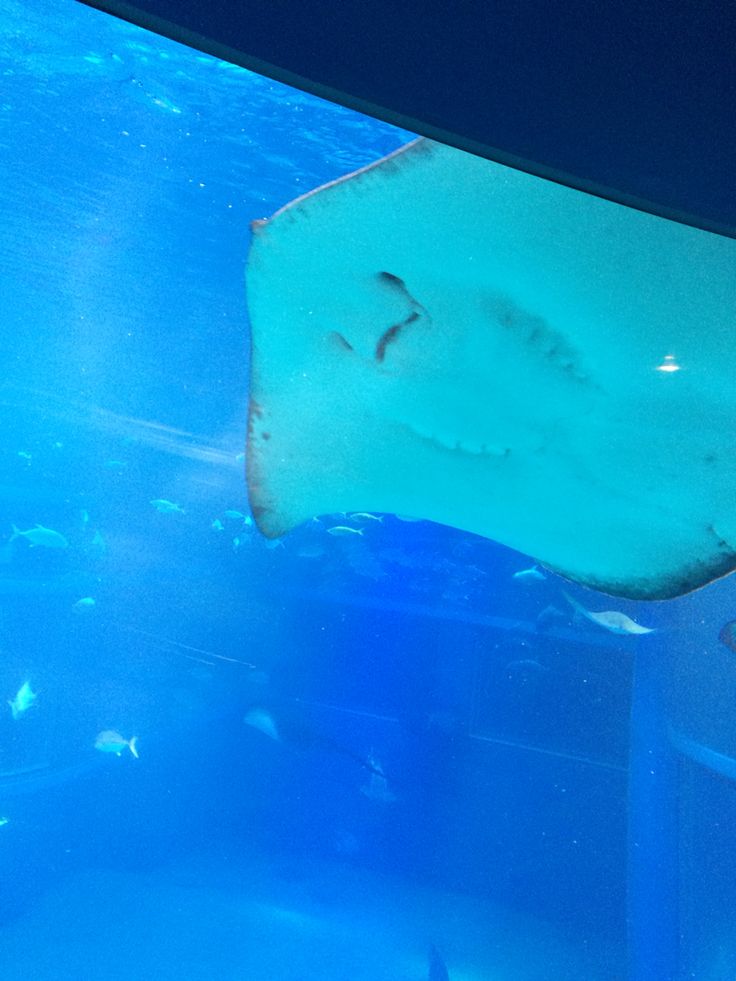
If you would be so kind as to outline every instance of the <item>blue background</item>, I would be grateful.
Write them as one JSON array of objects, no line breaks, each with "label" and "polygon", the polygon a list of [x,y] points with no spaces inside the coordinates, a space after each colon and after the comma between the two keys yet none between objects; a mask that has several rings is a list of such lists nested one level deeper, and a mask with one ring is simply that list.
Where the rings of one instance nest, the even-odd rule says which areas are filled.
[{"label": "blue background", "polygon": [[[627,834],[631,695],[636,657],[652,660],[662,689],[656,704],[687,737],[727,756],[736,755],[734,654],[717,641],[734,608],[730,579],[670,603],[637,604],[586,594],[591,609],[623,609],[661,632],[638,640],[607,635],[573,618],[555,577],[525,585],[511,577],[532,560],[469,534],[387,515],[348,539],[326,534],[343,516],[310,523],[270,548],[248,521],[243,469],[249,354],[244,275],[251,220],[268,216],[295,196],[377,159],[413,136],[159,38],[73,3],[4,3],[0,28],[0,298],[0,694],[9,700],[27,679],[39,698],[21,718],[0,714],[0,930],[0,973],[6,977],[86,977],[249,977],[257,981],[410,981],[427,978],[429,943],[439,946],[453,979],[538,978],[543,963],[550,979],[626,977],[626,901],[631,888]],[[647,828],[672,846],[654,857],[653,903],[666,910],[680,902],[680,940],[654,938],[682,977],[725,978],[734,958],[731,925],[733,787],[726,779],[670,754],[671,777],[658,803],[679,816],[676,838],[668,816],[651,808]],[[95,735],[110,728],[138,738],[140,760],[95,752]],[[65,535],[68,549],[33,548],[10,533],[40,523]],[[251,708],[269,712],[281,736],[277,742],[242,721]],[[370,795],[370,758],[384,769],[391,800]],[[161,514],[150,501],[177,502],[185,513]]]}]

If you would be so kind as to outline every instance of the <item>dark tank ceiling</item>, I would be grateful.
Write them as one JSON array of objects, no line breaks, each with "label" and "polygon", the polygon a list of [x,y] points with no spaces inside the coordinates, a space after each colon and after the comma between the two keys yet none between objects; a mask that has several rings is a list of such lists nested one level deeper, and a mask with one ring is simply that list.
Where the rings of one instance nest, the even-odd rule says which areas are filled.
[{"label": "dark tank ceiling", "polygon": [[466,0],[455,5],[424,0],[330,0],[316,5],[299,0],[141,0],[131,3],[91,0],[91,5],[215,55],[460,148],[712,230],[736,237],[736,197],[732,178],[736,171],[736,8],[719,0],[595,3],[585,0],[549,4],[536,0]]}]

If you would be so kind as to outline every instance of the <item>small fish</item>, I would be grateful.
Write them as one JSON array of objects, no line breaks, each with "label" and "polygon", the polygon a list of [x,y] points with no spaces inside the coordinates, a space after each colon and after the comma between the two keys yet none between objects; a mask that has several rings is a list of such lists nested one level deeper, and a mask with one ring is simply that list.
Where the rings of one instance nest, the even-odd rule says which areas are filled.
[{"label": "small fish", "polygon": [[89,545],[103,555],[106,552],[107,548],[105,541],[99,530],[96,530]]},{"label": "small fish", "polygon": [[558,624],[567,617],[563,612],[553,605],[548,605],[537,615],[536,620],[537,629],[542,630],[546,630]]},{"label": "small fish", "polygon": [[212,522],[211,527],[212,529],[218,532],[224,531],[224,525],[220,519],[216,519]]},{"label": "small fish", "polygon": [[244,723],[249,726],[259,731],[273,740],[280,741],[279,733],[275,723],[270,713],[262,709],[255,708],[248,711],[244,717]]},{"label": "small fish", "polygon": [[279,548],[285,548],[284,544],[283,539],[279,538],[273,539],[265,539],[265,547],[272,550]]},{"label": "small fish", "polygon": [[321,558],[325,553],[325,549],[319,545],[304,545],[297,549],[296,555],[301,558],[314,559]]},{"label": "small fish", "polygon": [[439,952],[433,944],[429,951],[429,966],[428,981],[450,981],[448,970]]},{"label": "small fish", "polygon": [[526,569],[520,570],[512,574],[512,579],[521,582],[534,582],[545,581],[546,577],[536,564],[531,567]]},{"label": "small fish", "polygon": [[353,520],[364,523],[374,522],[383,523],[383,515],[377,515],[365,512],[356,512],[349,515],[350,519]]},{"label": "small fish", "polygon": [[28,464],[32,463],[32,454],[28,452],[24,451],[18,451],[17,456]]},{"label": "small fish", "polygon": [[242,453],[238,453],[235,457],[235,462],[239,464],[243,464],[245,461],[245,453],[241,452]]},{"label": "small fish", "polygon": [[360,792],[370,799],[380,803],[392,803],[396,801],[396,796],[390,789],[381,764],[371,753],[364,764],[370,771],[370,775],[366,784],[360,787]]},{"label": "small fish", "polygon": [[127,747],[135,758],[140,758],[136,748],[137,738],[135,736],[127,740],[115,730],[104,730],[99,733],[94,744],[94,748],[100,751],[110,753],[114,753],[119,757],[124,749]]},{"label": "small fish", "polygon": [[404,514],[394,514],[394,517],[403,522],[411,523],[415,523],[423,521],[424,519]]},{"label": "small fish", "polygon": [[363,536],[363,529],[357,529],[342,525],[337,525],[327,529],[327,533],[334,536],[338,537]]},{"label": "small fish", "polygon": [[8,700],[13,719],[17,719],[31,707],[37,698],[37,694],[32,691],[29,682],[25,681],[22,685],[15,696],[13,700]]},{"label": "small fish", "polygon": [[69,544],[67,539],[60,533],[38,524],[33,528],[26,531],[21,531],[18,527],[12,524],[12,535],[8,542],[13,542],[16,538],[23,537],[28,541],[31,547],[38,546],[53,549],[63,549],[67,548]]},{"label": "small fish", "polygon": [[7,825],[9,823],[9,819],[8,818],[3,816],[4,817],[0,817],[0,827]]},{"label": "small fish", "polygon": [[605,611],[597,612],[589,611],[563,590],[564,596],[576,611],[589,620],[604,629],[610,632],[623,635],[637,635],[655,632],[656,628],[648,628],[640,625],[623,613],[618,611]]},{"label": "small fish", "polygon": [[505,666],[504,671],[509,682],[522,688],[533,690],[542,685],[544,680],[550,673],[549,668],[534,658],[520,658],[508,662]]},{"label": "small fish", "polygon": [[84,527],[89,523],[90,517],[88,511],[85,509],[81,509],[79,513],[80,522]]},{"label": "small fish", "polygon": [[159,513],[166,514],[176,513],[185,514],[185,510],[180,505],[165,499],[156,499],[149,502]]},{"label": "small fish", "polygon": [[224,511],[224,517],[230,520],[234,520],[245,521],[245,515],[241,512],[237,510],[233,509],[229,509]]},{"label": "small fish", "polygon": [[73,610],[78,613],[83,613],[91,611],[96,605],[96,600],[90,596],[81,598],[74,603],[72,607]]}]

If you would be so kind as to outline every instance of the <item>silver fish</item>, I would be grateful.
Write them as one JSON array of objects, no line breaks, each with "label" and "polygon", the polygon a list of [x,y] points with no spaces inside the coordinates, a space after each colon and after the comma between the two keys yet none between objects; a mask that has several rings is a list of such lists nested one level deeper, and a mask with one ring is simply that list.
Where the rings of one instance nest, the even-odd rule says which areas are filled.
[{"label": "silver fish", "polygon": [[246,713],[243,720],[245,724],[259,731],[273,740],[279,741],[280,736],[274,720],[270,714],[266,710],[258,708],[253,708]]},{"label": "silver fish", "polygon": [[623,635],[637,635],[655,632],[656,628],[650,628],[642,626],[620,611],[603,611],[599,612],[589,611],[563,590],[563,595],[578,613],[602,628],[610,632]]},{"label": "silver fish", "polygon": [[362,529],[357,529],[341,525],[334,526],[327,529],[327,533],[334,536],[338,537],[363,536],[363,533]]},{"label": "silver fish", "polygon": [[114,753],[118,756],[121,756],[122,750],[128,748],[134,757],[138,760],[139,756],[136,748],[137,736],[127,740],[119,733],[113,730],[104,730],[99,733],[95,741],[94,748],[100,751],[110,753]]},{"label": "silver fish", "polygon": [[546,577],[536,564],[529,568],[518,571],[512,574],[512,580],[523,582],[546,581]]},{"label": "silver fish", "polygon": [[316,559],[321,558],[325,553],[323,546],[311,544],[313,545],[304,545],[299,548],[296,553],[298,557],[310,559]]},{"label": "silver fish", "polygon": [[98,529],[96,530],[90,543],[90,548],[96,551],[100,555],[104,554],[107,550],[107,547],[103,537]]},{"label": "silver fish", "polygon": [[156,499],[149,502],[160,513],[168,514],[169,513],[175,513],[186,514],[185,510],[180,505],[165,499]]},{"label": "silver fish", "polygon": [[360,791],[368,798],[380,803],[392,803],[396,801],[396,796],[390,788],[381,764],[371,753],[366,760],[367,764],[370,768],[370,774],[367,783],[360,787]]},{"label": "silver fish", "polygon": [[13,700],[8,700],[13,719],[17,719],[32,706],[38,695],[32,691],[29,682],[25,681],[16,694]]},{"label": "silver fish", "polygon": [[72,606],[73,612],[82,613],[89,612],[96,606],[96,602],[94,598],[88,596],[78,599]]},{"label": "silver fish", "polygon": [[25,538],[33,548],[37,546],[54,549],[63,549],[67,548],[69,544],[67,539],[60,533],[38,524],[33,528],[23,531],[13,524],[11,537],[9,541],[11,542],[20,537]]}]

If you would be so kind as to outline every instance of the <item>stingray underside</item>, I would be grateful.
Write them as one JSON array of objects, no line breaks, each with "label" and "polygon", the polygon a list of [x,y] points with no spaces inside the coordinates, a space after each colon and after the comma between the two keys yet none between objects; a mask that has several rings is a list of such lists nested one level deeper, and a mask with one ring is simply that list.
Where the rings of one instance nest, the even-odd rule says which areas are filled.
[{"label": "stingray underside", "polygon": [[246,472],[252,508],[261,531],[276,538],[313,515],[349,510],[406,513],[470,531],[520,550],[579,583],[631,598],[666,598],[694,589],[736,567],[736,390],[732,381],[735,353],[736,241],[613,203],[422,139],[375,164],[306,195],[255,227],[246,276],[253,354]]}]

